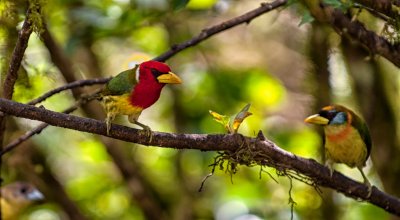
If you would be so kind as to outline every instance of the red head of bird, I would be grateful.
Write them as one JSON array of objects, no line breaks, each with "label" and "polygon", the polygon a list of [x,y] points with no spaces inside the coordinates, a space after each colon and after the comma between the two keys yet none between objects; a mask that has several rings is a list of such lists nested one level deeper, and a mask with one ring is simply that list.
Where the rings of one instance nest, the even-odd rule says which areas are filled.
[{"label": "red head of bird", "polygon": [[132,90],[130,100],[133,105],[139,107],[143,109],[147,108],[153,104],[157,101],[160,95],[162,88],[167,84],[181,84],[181,79],[172,72],[169,66],[163,63],[155,61],[147,61],[142,63],[141,63],[136,71],[136,79],[137,83]]},{"label": "red head of bird", "polygon": [[119,114],[128,116],[129,121],[149,130],[148,126],[143,125],[137,121],[142,111],[155,103],[159,99],[162,88],[167,84],[177,84],[181,83],[181,79],[173,73],[172,73],[170,68],[165,64],[157,61],[146,61],[136,66],[135,68],[124,71],[120,73],[108,82],[100,94],[107,114],[106,122],[107,126],[107,133],[109,133],[111,126],[111,121]]}]

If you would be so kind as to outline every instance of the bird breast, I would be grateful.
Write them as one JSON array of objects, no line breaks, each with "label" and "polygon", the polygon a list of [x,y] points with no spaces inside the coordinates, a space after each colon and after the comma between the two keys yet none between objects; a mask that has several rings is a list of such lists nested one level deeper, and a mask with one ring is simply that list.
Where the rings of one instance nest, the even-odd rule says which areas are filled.
[{"label": "bird breast", "polygon": [[325,126],[325,138],[326,136],[325,144],[326,156],[330,159],[337,163],[343,163],[351,167],[363,167],[367,158],[367,148],[361,137],[359,133],[356,129],[351,126],[343,125],[337,126]]},{"label": "bird breast", "polygon": [[143,109],[143,108],[137,106],[133,106],[130,101],[130,97],[129,93],[124,95],[118,96],[107,96],[103,97],[103,104],[105,108],[107,113],[113,114],[118,115],[116,114],[127,115],[140,115],[140,114]]}]

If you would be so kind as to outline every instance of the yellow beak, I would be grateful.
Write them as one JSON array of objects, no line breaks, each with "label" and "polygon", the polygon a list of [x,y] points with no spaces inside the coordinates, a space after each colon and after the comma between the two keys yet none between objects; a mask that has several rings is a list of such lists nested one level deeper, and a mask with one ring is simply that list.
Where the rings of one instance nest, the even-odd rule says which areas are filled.
[{"label": "yellow beak", "polygon": [[157,79],[159,83],[172,84],[181,84],[182,82],[182,80],[175,74],[171,72],[167,73],[169,74],[163,74],[157,77]]},{"label": "yellow beak", "polygon": [[313,114],[315,115],[312,115],[308,117],[304,120],[304,122],[313,124],[322,125],[327,125],[329,122],[330,121],[326,118],[322,117],[318,114]]}]

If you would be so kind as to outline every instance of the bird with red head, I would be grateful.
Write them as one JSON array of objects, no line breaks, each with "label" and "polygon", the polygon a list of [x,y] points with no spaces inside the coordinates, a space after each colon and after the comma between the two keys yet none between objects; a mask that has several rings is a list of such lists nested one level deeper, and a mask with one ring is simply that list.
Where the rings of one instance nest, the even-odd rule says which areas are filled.
[{"label": "bird with red head", "polygon": [[136,124],[144,129],[148,133],[152,130],[147,126],[137,121],[142,111],[155,103],[159,98],[163,87],[167,84],[178,84],[182,83],[181,79],[175,74],[171,70],[169,66],[161,62],[149,60],[137,65],[133,68],[120,73],[108,82],[100,93],[100,96],[107,115],[106,117],[107,133],[108,135],[110,133],[111,123],[117,115],[127,115],[130,122]]}]

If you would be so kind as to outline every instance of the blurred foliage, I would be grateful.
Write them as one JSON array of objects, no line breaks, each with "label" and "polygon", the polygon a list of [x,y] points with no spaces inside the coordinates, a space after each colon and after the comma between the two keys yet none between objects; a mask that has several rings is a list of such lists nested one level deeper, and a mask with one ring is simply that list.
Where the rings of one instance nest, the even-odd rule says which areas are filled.
[{"label": "blurred foliage", "polygon": [[[310,113],[315,100],[311,93],[320,82],[310,83],[311,73],[310,62],[306,54],[309,47],[312,17],[306,10],[292,7],[287,10],[266,14],[254,20],[247,26],[242,25],[211,38],[195,47],[179,53],[167,62],[183,80],[183,84],[178,86],[167,86],[156,104],[142,114],[140,120],[156,131],[194,133],[225,133],[224,129],[210,117],[208,110],[230,115],[239,112],[246,103],[251,103],[252,116],[241,122],[240,134],[254,136],[260,130],[281,147],[298,155],[320,160],[319,147],[323,144],[319,133],[303,124],[304,117]],[[125,69],[138,53],[147,54],[154,57],[169,49],[173,45],[189,38],[205,28],[224,20],[245,13],[246,9],[258,7],[261,1],[213,0],[94,0],[80,1],[53,0],[45,3],[43,9],[48,27],[72,63],[77,78],[112,76]],[[153,147],[146,147],[115,141],[114,145],[122,145],[130,157],[139,165],[138,170],[169,214],[178,220],[183,206],[190,211],[192,219],[290,219],[289,192],[290,181],[285,177],[280,177],[272,167],[261,173],[259,167],[238,167],[238,171],[233,177],[219,170],[206,182],[202,192],[197,192],[202,180],[211,170],[210,166],[216,153],[191,150],[180,151]],[[35,147],[46,155],[45,163],[63,186],[71,199],[89,219],[145,219],[138,201],[134,201],[128,190],[124,179],[98,136],[59,128],[49,127],[31,140],[25,147]],[[65,83],[65,79],[52,62],[47,49],[35,33],[30,40],[14,95],[15,101],[26,102],[48,91]],[[23,18],[26,1],[0,1],[1,23],[8,22],[9,26],[0,26],[1,73],[5,72],[11,49],[15,42],[15,28],[20,28]],[[312,187],[293,180],[294,219],[323,219],[321,208],[325,195],[319,195]],[[346,198],[339,194],[334,194],[335,204],[341,210],[339,219],[389,219],[388,215],[381,209]],[[52,201],[27,210],[22,219],[68,219],[64,208]],[[47,109],[62,111],[75,101],[70,92],[65,92],[52,97],[41,104]],[[9,142],[39,123],[33,121],[17,119],[6,137]],[[6,168],[2,175],[6,182],[11,182],[21,168],[8,165],[18,157],[16,152],[5,157]],[[400,77],[397,73],[393,92],[394,100],[399,100]],[[92,59],[96,60],[101,72],[91,72]],[[342,9],[343,1],[324,0]],[[339,62],[333,63],[332,59],[343,59],[332,54],[330,65],[346,65]],[[125,117],[121,117],[115,122],[130,126]],[[370,171],[376,184],[380,186],[376,171]],[[77,115],[91,117],[78,110]],[[348,168],[344,174],[354,177]],[[334,84],[343,83],[343,79],[339,79]],[[337,45],[331,45],[334,50]]]}]

